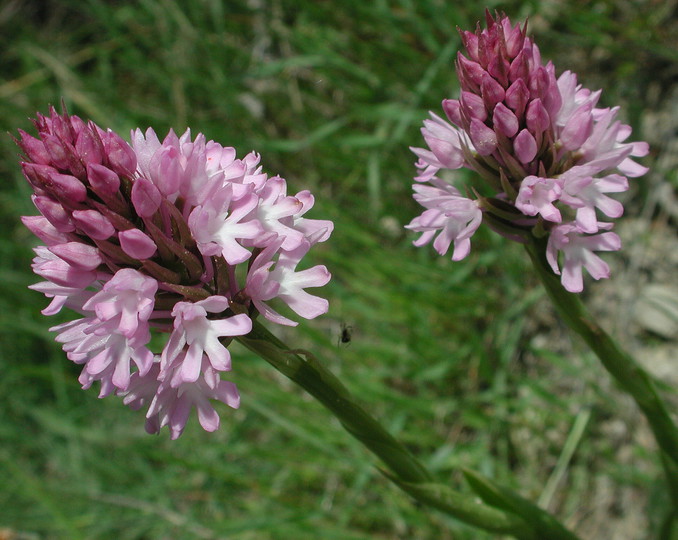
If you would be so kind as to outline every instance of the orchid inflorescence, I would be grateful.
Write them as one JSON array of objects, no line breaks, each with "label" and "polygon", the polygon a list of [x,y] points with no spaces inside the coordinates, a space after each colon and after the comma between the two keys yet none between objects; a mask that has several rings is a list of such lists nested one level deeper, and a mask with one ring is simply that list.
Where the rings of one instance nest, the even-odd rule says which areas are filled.
[{"label": "orchid inflorescence", "polygon": [[[309,190],[287,196],[285,179],[263,173],[255,152],[237,160],[235,149],[207,140],[201,133],[193,139],[189,129],[180,138],[171,130],[161,143],[153,130],[133,130],[131,146],[115,133],[51,107],[49,116],[37,115],[38,138],[21,131],[17,142],[24,154],[23,173],[34,189],[33,202],[42,215],[22,218],[25,225],[46,244],[37,248],[32,269],[46,281],[31,286],[53,300],[43,313],[51,316],[67,306],[83,317],[51,328],[71,361],[84,365],[79,380],[85,389],[100,381],[100,397],[117,394],[134,409],[148,404],[146,430],[153,433],[168,425],[173,439],[181,435],[192,407],[196,407],[201,426],[211,432],[219,427],[219,416],[209,400],[218,400],[236,409],[240,400],[236,385],[220,378],[232,366],[227,344],[235,337],[247,335],[257,314],[282,325],[297,325],[268,304],[277,297],[299,316],[311,319],[328,311],[328,302],[303,290],[327,284],[331,276],[323,265],[299,271],[295,269],[312,245],[327,240],[334,226],[331,221],[304,218],[315,202]],[[169,335],[160,353],[152,352],[151,333]]]},{"label": "orchid inflorescence", "polygon": [[[505,236],[521,241],[528,235],[548,236],[546,255],[549,264],[569,292],[580,292],[583,288],[582,266],[596,279],[609,277],[609,267],[593,251],[615,251],[621,247],[619,237],[611,231],[612,223],[599,219],[597,210],[608,218],[619,218],[623,212],[623,205],[605,194],[628,190],[627,177],[639,177],[648,170],[630,158],[641,157],[649,152],[647,142],[625,142],[632,129],[616,119],[619,108],[596,108],[601,91],[593,92],[577,84],[577,75],[567,70],[557,78],[552,62],[543,65],[538,47],[526,34],[526,26],[514,25],[502,13],[494,17],[487,11],[487,29],[460,32],[467,56],[458,53],[456,66],[461,89],[460,99],[445,99],[442,104],[447,120],[433,113],[421,129],[428,148],[412,148],[418,158],[414,198],[427,209],[409,224],[408,228],[422,233],[414,245],[423,245],[432,241],[437,252],[443,255],[454,245],[452,260],[461,260],[469,254],[471,237],[482,221]],[[487,197],[479,196],[476,189],[467,197],[456,187],[438,176],[440,170],[470,168],[486,181],[494,195]]]}]

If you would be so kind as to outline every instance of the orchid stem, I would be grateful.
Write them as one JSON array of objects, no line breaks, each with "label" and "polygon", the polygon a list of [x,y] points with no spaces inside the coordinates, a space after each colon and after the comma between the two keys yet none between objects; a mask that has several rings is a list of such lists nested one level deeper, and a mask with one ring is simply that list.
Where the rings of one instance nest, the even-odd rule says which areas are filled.
[{"label": "orchid stem", "polygon": [[660,396],[650,375],[606,333],[588,312],[577,295],[566,291],[562,286],[558,277],[551,270],[545,257],[545,239],[534,239],[525,245],[539,277],[559,313],[569,327],[583,339],[623,390],[631,395],[648,420],[650,427],[661,450],[670,463],[664,466],[671,494],[678,494],[678,431],[664,402]]},{"label": "orchid stem", "polygon": [[[330,372],[310,353],[304,350],[290,349],[256,320],[249,335],[236,338],[244,346],[261,357],[284,375],[299,385],[319,401],[336,416],[347,431],[363,444],[387,466],[390,471],[382,471],[385,477],[423,504],[440,510],[466,523],[496,534],[508,534],[523,540],[536,540],[543,537],[539,530],[523,516],[479,502],[474,496],[461,493],[435,482],[431,473],[414,457],[412,453],[383,428],[381,424],[363,409],[338,378]],[[555,531],[551,538],[577,538],[572,535],[564,536],[560,532],[564,530],[560,524],[548,526]]]}]

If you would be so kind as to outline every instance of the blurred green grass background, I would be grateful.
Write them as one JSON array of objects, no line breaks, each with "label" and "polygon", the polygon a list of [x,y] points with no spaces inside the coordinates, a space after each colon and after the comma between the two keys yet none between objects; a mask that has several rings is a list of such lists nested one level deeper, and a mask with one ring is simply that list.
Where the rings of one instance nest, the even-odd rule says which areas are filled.
[{"label": "blurred green grass background", "polygon": [[[544,344],[534,339],[544,327],[559,328],[520,247],[482,230],[474,238],[471,257],[458,264],[410,244],[414,237],[401,228],[421,211],[410,197],[414,158],[407,146],[422,146],[419,128],[429,109],[438,112],[442,98],[457,97],[453,61],[460,44],[456,27],[471,29],[483,15],[483,6],[469,0],[298,2],[279,0],[146,0],[131,2],[92,0],[6,0],[0,8],[0,218],[0,526],[9,539],[275,539],[336,538],[469,539],[490,537],[438,513],[416,506],[377,472],[374,461],[319,405],[244,349],[234,347],[232,376],[243,396],[239,411],[222,409],[222,429],[213,435],[201,431],[194,417],[178,442],[143,432],[143,414],[126,409],[117,398],[97,400],[95,388],[83,393],[77,382],[79,367],[68,362],[47,329],[58,321],[39,315],[46,299],[25,287],[38,280],[29,272],[34,241],[18,216],[35,214],[10,135],[32,127],[28,119],[63,100],[70,111],[127,136],[131,128],[152,126],[160,134],[190,128],[244,153],[259,150],[266,172],[286,177],[292,193],[309,188],[317,198],[311,217],[336,221],[332,240],[316,248],[310,263],[328,265],[334,279],[322,292],[331,305],[329,314],[281,335],[293,346],[310,348],[443,481],[464,489],[457,467],[467,466],[509,485],[548,508],[584,537],[634,538],[628,522],[661,513],[660,474],[649,444],[631,440],[628,462],[618,463],[616,443],[601,427],[611,420],[636,418],[633,408],[620,398],[595,360],[563,332],[561,342]],[[634,139],[642,139],[642,115],[670,91],[677,75],[675,2],[601,0],[578,2],[486,2],[517,21],[526,17],[545,58],[554,60],[558,71],[577,70],[584,86],[603,89],[603,105],[624,104],[623,118],[634,126]],[[587,420],[585,436],[568,439],[577,449],[571,461],[560,457],[577,418]],[[640,215],[650,190],[641,179],[626,214]],[[342,323],[353,327],[352,343],[338,346]]]}]

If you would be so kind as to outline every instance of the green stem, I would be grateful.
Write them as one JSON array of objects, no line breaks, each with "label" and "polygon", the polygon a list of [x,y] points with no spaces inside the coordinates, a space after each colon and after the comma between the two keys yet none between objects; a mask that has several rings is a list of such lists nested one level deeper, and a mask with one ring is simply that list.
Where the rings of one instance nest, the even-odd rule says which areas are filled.
[{"label": "green stem", "polygon": [[237,337],[238,341],[268,362],[279,371],[303,388],[319,401],[337,417],[344,428],[386,464],[391,471],[384,475],[423,504],[437,508],[464,522],[497,534],[511,534],[518,538],[531,540],[536,538],[532,527],[518,516],[477,502],[470,496],[459,493],[435,483],[431,474],[413,455],[358,404],[340,380],[320,364],[312,354],[302,350],[291,350],[256,320],[251,331],[247,336]]},{"label": "green stem", "polygon": [[[673,465],[678,465],[678,431],[649,374],[626,353],[617,344],[598,324],[587,311],[576,294],[567,292],[562,286],[558,277],[552,271],[545,257],[545,239],[533,239],[526,246],[535,268],[546,290],[561,316],[572,330],[580,335],[625,392],[631,395],[647,418],[658,444],[667,457],[671,459]],[[678,476],[671,473],[668,477],[670,491],[675,494],[678,483]],[[675,471],[675,467],[665,467],[667,473]]]}]

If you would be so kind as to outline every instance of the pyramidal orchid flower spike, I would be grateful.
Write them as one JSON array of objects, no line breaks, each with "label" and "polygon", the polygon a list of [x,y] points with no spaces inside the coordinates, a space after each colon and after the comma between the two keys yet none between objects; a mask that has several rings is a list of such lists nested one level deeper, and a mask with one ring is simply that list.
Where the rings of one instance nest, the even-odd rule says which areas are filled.
[{"label": "pyramidal orchid flower spike", "polygon": [[[526,26],[513,25],[505,15],[492,16],[487,11],[487,28],[460,32],[466,55],[458,53],[456,65],[461,91],[459,98],[443,100],[444,118],[432,113],[421,131],[428,148],[412,148],[418,159],[414,198],[427,209],[406,227],[422,234],[414,243],[421,246],[432,241],[437,252],[444,256],[454,244],[452,260],[460,260],[469,254],[471,237],[482,221],[509,238],[524,240],[530,233],[548,236],[547,254],[550,266],[568,292],[581,292],[583,288],[582,268],[596,279],[609,277],[609,267],[595,252],[620,249],[620,241],[605,218],[619,218],[623,212],[623,205],[606,194],[628,190],[627,177],[639,177],[648,170],[632,160],[649,152],[645,142],[626,142],[631,133],[631,128],[616,119],[619,108],[596,108],[601,91],[590,91],[578,84],[576,75],[568,70],[557,76],[553,63],[543,63],[537,45],[526,34]],[[474,170],[489,185],[472,190],[473,196],[462,195],[457,188],[438,176],[441,171],[463,168]]]},{"label": "pyramidal orchid flower spike", "polygon": [[[290,196],[284,179],[263,174],[258,154],[251,153],[238,160],[235,150],[186,131],[180,138],[171,131],[161,142],[153,129],[133,131],[131,145],[114,133],[52,108],[48,116],[36,116],[37,138],[22,131],[17,142],[23,152],[22,172],[33,188],[33,201],[41,216],[23,217],[23,222],[45,244],[35,249],[34,270],[44,281],[31,286],[52,300],[43,313],[51,316],[66,307],[80,314],[78,319],[52,327],[69,359],[83,367],[79,380],[85,389],[99,381],[100,397],[117,394],[132,408],[148,407],[146,429],[153,433],[168,425],[173,440],[181,435],[192,408],[196,407],[201,427],[212,432],[220,426],[212,399],[237,409],[240,398],[234,383],[220,379],[233,365],[226,345],[235,337],[248,335],[258,314],[277,324],[294,325],[298,323],[278,313],[269,302],[287,304],[298,317],[313,318],[327,312],[328,302],[304,290],[325,285],[331,277],[324,265],[298,271],[296,267],[314,244],[327,240],[333,228],[333,222],[302,217],[313,205],[313,197],[307,190]],[[169,336],[161,351],[151,348],[151,333]]]},{"label": "pyramidal orchid flower spike", "polygon": [[[460,32],[465,54],[458,53],[456,67],[461,89],[459,98],[443,100],[444,118],[433,113],[421,129],[427,148],[412,148],[418,158],[413,197],[426,209],[406,227],[421,234],[414,245],[431,244],[443,256],[453,245],[452,258],[455,262],[470,254],[471,237],[482,221],[499,233],[524,244],[536,272],[564,322],[583,339],[623,390],[630,394],[647,419],[659,447],[673,508],[670,520],[678,514],[678,429],[651,376],[613,340],[587,311],[576,293],[583,291],[584,269],[593,279],[609,278],[609,267],[596,252],[620,250],[621,244],[609,219],[619,218],[623,213],[623,205],[608,195],[628,190],[628,178],[640,177],[648,170],[633,160],[650,152],[646,142],[627,142],[632,129],[617,119],[619,107],[597,108],[600,92],[583,88],[570,70],[558,75],[552,62],[543,63],[537,46],[526,33],[526,25],[513,25],[504,14],[486,12],[486,28]],[[441,173],[465,168],[473,171],[483,180],[482,185],[469,186],[466,193],[445,179],[454,175]]]}]

